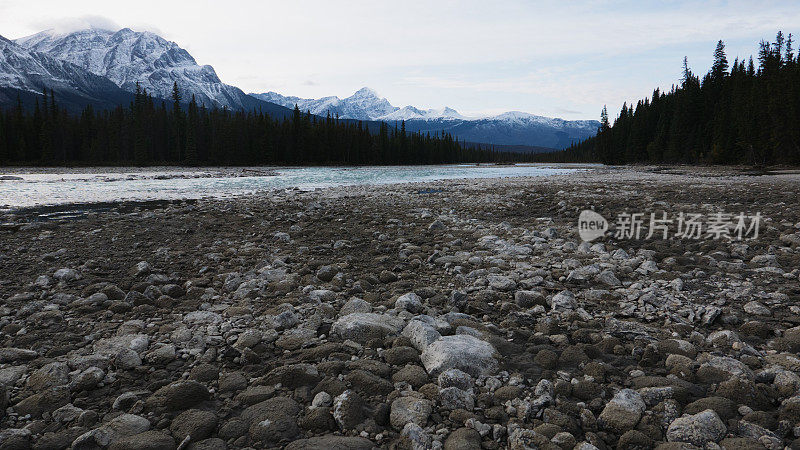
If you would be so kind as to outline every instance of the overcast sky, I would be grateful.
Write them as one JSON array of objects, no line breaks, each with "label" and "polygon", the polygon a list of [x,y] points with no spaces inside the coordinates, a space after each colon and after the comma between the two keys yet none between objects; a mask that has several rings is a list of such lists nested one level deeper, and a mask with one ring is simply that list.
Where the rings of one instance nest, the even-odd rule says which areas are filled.
[{"label": "overcast sky", "polygon": [[99,0],[0,0],[0,35],[16,39],[51,27],[66,30],[89,25],[154,31],[186,48],[200,64],[212,64],[223,81],[249,92],[271,91],[304,97],[348,96],[364,85],[372,88],[396,106],[412,105],[427,108],[452,107],[465,114],[476,115],[515,110],[570,119],[596,119],[605,103],[614,116],[623,103],[650,95],[655,86],[668,88],[679,79],[682,58],[685,54],[696,74],[708,71],[717,39],[726,41],[729,59],[755,54],[759,39],[773,39],[777,30],[800,32],[800,1],[666,1],[662,2],[586,0],[582,1],[418,0],[392,1],[210,0],[137,0],[130,2]]}]

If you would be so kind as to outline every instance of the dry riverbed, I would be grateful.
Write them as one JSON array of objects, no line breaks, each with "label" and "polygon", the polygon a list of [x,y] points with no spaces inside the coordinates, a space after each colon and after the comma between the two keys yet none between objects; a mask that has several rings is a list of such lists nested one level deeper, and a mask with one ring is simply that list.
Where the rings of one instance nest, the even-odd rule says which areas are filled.
[{"label": "dry riverbed", "polygon": [[[559,449],[800,448],[800,177],[796,173],[752,176],[733,169],[627,168],[598,170],[545,178],[514,178],[329,189],[312,192],[285,190],[234,199],[111,205],[94,208],[58,208],[79,212],[51,220],[38,220],[41,210],[22,210],[0,218],[0,448],[224,449],[229,448],[328,449],[332,448]],[[621,212],[695,212],[762,213],[759,238],[750,241],[601,239],[586,245],[577,237],[578,212],[591,207],[612,221]]]}]

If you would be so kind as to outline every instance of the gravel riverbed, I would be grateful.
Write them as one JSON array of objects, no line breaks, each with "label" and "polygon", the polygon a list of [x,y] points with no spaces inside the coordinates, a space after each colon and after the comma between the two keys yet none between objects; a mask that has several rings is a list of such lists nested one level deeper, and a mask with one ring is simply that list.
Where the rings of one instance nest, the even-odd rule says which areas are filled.
[{"label": "gravel riverbed", "polygon": [[[0,448],[223,449],[230,448],[347,449],[393,448],[412,449],[765,449],[800,448],[800,176],[790,173],[754,176],[731,168],[607,168],[550,177],[442,181],[401,185],[342,187],[315,191],[279,190],[231,199],[118,204],[64,209],[71,213],[39,221],[41,209],[0,213]],[[611,221],[622,212],[652,213],[761,213],[759,237],[751,240],[603,238],[583,244],[577,234],[577,217],[582,209],[594,209]]]}]

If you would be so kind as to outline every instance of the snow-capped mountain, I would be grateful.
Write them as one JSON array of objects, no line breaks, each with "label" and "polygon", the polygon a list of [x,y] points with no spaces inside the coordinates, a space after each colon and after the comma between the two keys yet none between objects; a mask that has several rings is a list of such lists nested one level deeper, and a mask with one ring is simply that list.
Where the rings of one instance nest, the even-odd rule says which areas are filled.
[{"label": "snow-capped mountain", "polygon": [[108,78],[125,91],[134,92],[136,82],[154,96],[168,99],[172,96],[173,83],[177,83],[186,102],[193,94],[199,103],[211,107],[215,106],[235,109],[251,106],[250,98],[239,89],[222,83],[213,68],[208,65],[200,66],[188,52],[176,44],[150,32],[137,32],[127,28],[116,31],[94,28],[67,33],[56,33],[52,31],[45,31],[16,40],[17,44],[32,51],[46,54],[54,58],[74,64],[90,72]]},{"label": "snow-capped mountain", "polygon": [[407,107],[400,108],[390,113],[380,117],[379,120],[389,121],[404,120],[425,120],[448,119],[452,120],[467,119],[454,109],[447,107],[440,109],[430,109],[424,110],[411,106],[405,106]]},{"label": "snow-capped mountain", "polygon": [[448,107],[440,109],[430,109],[424,110],[411,106],[401,108],[393,106],[387,99],[381,97],[372,89],[365,87],[357,91],[351,96],[343,99],[333,96],[325,97],[318,99],[309,99],[292,96],[286,96],[273,92],[257,94],[255,93],[249,94],[256,98],[291,108],[297,105],[301,111],[309,111],[313,114],[323,116],[330,114],[345,119],[380,121],[455,119],[464,119],[464,117],[456,111]]},{"label": "snow-capped mountain", "polygon": [[579,134],[586,133],[595,135],[600,124],[595,120],[576,120],[570,121],[559,118],[552,118],[540,116],[518,111],[512,111],[484,119],[477,120],[478,123],[502,123],[509,127],[526,127],[539,126],[551,128]]},{"label": "snow-capped mountain", "polygon": [[127,94],[107,78],[94,74],[72,63],[54,58],[49,55],[29,50],[5,38],[0,35],[0,86],[5,92],[0,99],[1,103],[8,103],[21,93],[41,94],[45,88],[55,91],[60,99],[65,100],[68,104],[73,102],[82,103],[92,102],[105,106],[127,98]]},{"label": "snow-capped mountain", "polygon": [[382,120],[382,117],[399,109],[393,106],[384,98],[380,98],[376,92],[371,89],[364,87],[356,92],[351,96],[343,99],[333,96],[325,97],[318,99],[306,99],[293,96],[284,96],[275,92],[270,92],[250,95],[256,98],[281,105],[291,109],[296,105],[304,112],[309,111],[313,114],[323,116],[329,113],[333,116],[337,115],[341,118],[361,120]]},{"label": "snow-capped mountain", "polygon": [[593,120],[568,121],[563,119],[545,117],[517,111],[508,112],[491,117],[479,118],[467,118],[448,106],[441,109],[422,109],[412,106],[396,107],[370,89],[365,87],[356,92],[353,96],[342,99],[333,96],[316,99],[306,99],[293,96],[286,96],[273,92],[249,95],[293,109],[296,104],[302,111],[309,111],[313,114],[324,116],[329,113],[344,119],[366,120],[392,122],[405,120],[406,130],[436,133],[444,130],[458,136],[461,140],[502,145],[522,145],[558,148],[564,148],[575,142],[595,135],[600,123]]}]

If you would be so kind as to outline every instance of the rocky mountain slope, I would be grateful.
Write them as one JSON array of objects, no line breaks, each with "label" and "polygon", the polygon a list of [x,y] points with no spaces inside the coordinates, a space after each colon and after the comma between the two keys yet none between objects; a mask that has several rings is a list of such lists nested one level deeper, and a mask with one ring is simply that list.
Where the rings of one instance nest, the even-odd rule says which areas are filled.
[{"label": "rocky mountain slope", "polygon": [[188,52],[176,44],[150,32],[135,32],[128,28],[114,31],[93,28],[64,34],[46,31],[16,40],[17,44],[30,50],[46,54],[56,59],[69,62],[93,73],[107,78],[126,91],[133,92],[137,82],[154,96],[167,99],[171,98],[174,83],[178,84],[186,101],[194,94],[199,103],[211,107],[246,108],[254,102],[238,88],[222,83],[211,65],[199,65]]},{"label": "rocky mountain slope", "polygon": [[100,106],[111,105],[128,100],[129,95],[108,79],[90,72],[77,65],[28,49],[0,36],[0,103],[13,104],[18,96],[23,100],[30,100],[31,96],[41,94],[44,89],[53,90],[65,106],[92,102]]}]

